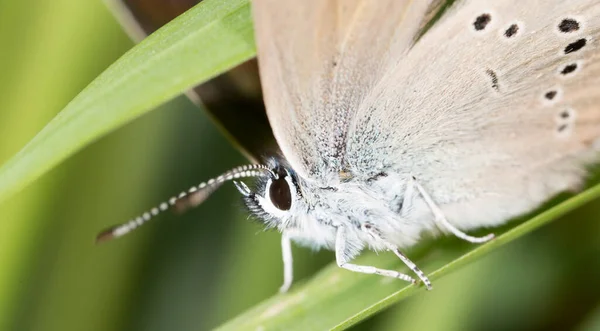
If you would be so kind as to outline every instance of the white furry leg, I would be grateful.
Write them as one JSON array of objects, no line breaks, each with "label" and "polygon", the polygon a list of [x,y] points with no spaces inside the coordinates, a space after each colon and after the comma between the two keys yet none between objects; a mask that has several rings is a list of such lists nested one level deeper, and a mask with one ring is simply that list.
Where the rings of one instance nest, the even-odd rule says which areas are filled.
[{"label": "white furry leg", "polygon": [[370,224],[363,224],[361,229],[366,232],[370,235],[375,239],[385,244],[390,251],[394,252],[395,255],[399,257],[402,262],[414,272],[425,285],[428,290],[432,290],[431,282],[425,274],[418,268],[414,262],[413,262],[405,255],[394,245],[388,242],[381,237],[376,229]]},{"label": "white furry leg", "polygon": [[291,243],[290,239],[286,234],[282,234],[281,242],[282,254],[284,270],[284,280],[282,286],[280,287],[279,292],[284,293],[288,291],[293,281],[293,258],[291,248]]},{"label": "white furry leg", "polygon": [[429,195],[424,189],[416,180],[415,178],[411,176],[414,185],[424,199],[427,204],[434,215],[435,221],[439,227],[445,228],[459,238],[472,243],[483,243],[488,241],[494,238],[494,234],[491,233],[483,237],[477,237],[471,236],[463,232],[455,227],[450,223],[448,221],[439,207],[435,203]]},{"label": "white furry leg", "polygon": [[371,266],[362,266],[349,263],[350,255],[346,248],[347,240],[344,226],[339,226],[337,231],[335,247],[336,261],[339,267],[344,268],[351,271],[368,274],[375,274],[394,278],[398,278],[414,284],[417,282],[413,278],[405,274],[397,272],[397,271],[381,269]]},{"label": "white furry leg", "polygon": [[402,262],[412,270],[423,282],[428,290],[432,290],[432,287],[431,282],[425,274],[406,256],[396,247],[392,246],[391,245],[390,250],[393,252],[400,258]]}]

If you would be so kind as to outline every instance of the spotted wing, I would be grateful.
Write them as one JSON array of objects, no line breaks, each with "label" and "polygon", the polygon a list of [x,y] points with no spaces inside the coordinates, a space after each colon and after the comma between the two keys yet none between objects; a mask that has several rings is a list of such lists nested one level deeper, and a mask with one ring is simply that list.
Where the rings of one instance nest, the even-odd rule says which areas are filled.
[{"label": "spotted wing", "polygon": [[395,54],[399,62],[383,71],[385,75],[361,104],[350,126],[345,160],[356,176],[370,177],[383,171],[403,176],[414,175],[444,209],[451,222],[465,229],[483,225],[493,225],[532,209],[558,192],[579,187],[584,176],[586,165],[597,160],[600,134],[600,2],[551,0],[519,2],[504,0],[487,1],[471,0],[458,3],[407,52]]}]

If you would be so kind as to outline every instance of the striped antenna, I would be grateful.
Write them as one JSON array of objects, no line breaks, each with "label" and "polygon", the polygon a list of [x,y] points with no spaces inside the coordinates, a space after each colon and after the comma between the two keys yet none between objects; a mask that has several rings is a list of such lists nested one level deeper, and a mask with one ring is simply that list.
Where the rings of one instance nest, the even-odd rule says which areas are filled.
[{"label": "striped antenna", "polygon": [[139,216],[124,223],[107,229],[98,234],[96,238],[97,243],[120,237],[141,226],[160,213],[173,208],[178,212],[182,212],[200,204],[205,200],[225,182],[233,179],[264,176],[267,171],[271,176],[275,176],[273,172],[266,166],[259,164],[252,164],[238,167],[228,171],[217,177],[209,180],[180,193],[179,195],[174,196]]}]

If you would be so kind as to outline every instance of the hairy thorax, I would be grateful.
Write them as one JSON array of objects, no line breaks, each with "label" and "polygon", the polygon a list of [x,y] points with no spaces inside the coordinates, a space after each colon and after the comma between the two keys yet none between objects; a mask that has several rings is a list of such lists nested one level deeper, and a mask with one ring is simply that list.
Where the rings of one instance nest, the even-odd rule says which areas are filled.
[{"label": "hairy thorax", "polygon": [[278,226],[279,230],[286,234],[299,244],[317,249],[322,248],[334,249],[337,227],[344,226],[348,231],[348,240],[357,252],[366,247],[376,250],[383,250],[381,243],[364,231],[363,227],[371,227],[387,240],[403,247],[411,246],[419,240],[423,232],[431,228],[427,221],[428,217],[417,216],[415,208],[408,210],[403,210],[403,200],[406,187],[406,181],[403,176],[389,175],[385,174],[368,180],[349,179],[330,186],[326,186],[310,181],[299,179],[299,185],[301,194],[288,217],[283,218]]}]

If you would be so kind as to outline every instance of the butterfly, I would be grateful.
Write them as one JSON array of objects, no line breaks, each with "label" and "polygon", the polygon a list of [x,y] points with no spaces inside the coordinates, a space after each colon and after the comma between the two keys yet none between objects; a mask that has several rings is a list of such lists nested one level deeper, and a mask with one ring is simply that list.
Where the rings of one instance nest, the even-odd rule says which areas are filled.
[{"label": "butterfly", "polygon": [[[430,280],[401,250],[417,243],[426,235],[450,234],[474,244],[493,240],[493,233],[479,238],[466,233],[475,229],[498,226],[537,207],[560,192],[580,190],[588,166],[598,161],[600,154],[600,2],[587,0],[571,1],[550,0],[529,2],[464,0],[445,8],[446,1],[356,0],[304,1],[256,0],[252,2],[261,82],[268,119],[282,154],[263,163],[239,167],[183,192],[136,218],[99,234],[100,241],[122,236],[171,207],[182,209],[198,205],[225,182],[233,180],[250,212],[270,227],[281,231],[285,279],[281,291],[287,291],[293,282],[291,243],[335,250],[337,266],[356,272],[386,276],[417,283],[413,275],[351,263],[364,249],[391,252],[404,262],[428,289],[432,288]],[[256,187],[250,188],[240,178],[256,178]]]}]

